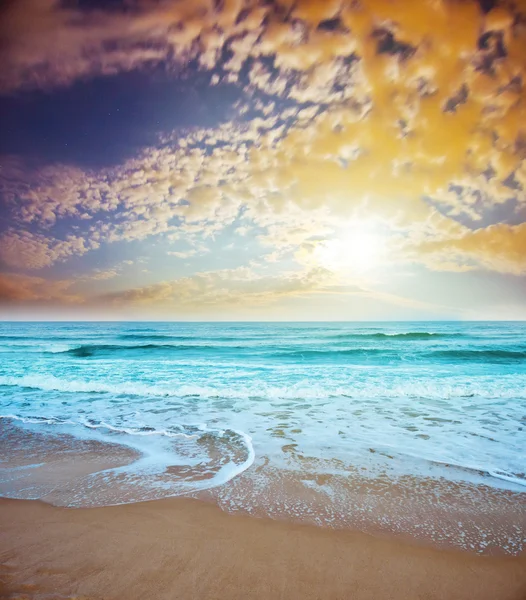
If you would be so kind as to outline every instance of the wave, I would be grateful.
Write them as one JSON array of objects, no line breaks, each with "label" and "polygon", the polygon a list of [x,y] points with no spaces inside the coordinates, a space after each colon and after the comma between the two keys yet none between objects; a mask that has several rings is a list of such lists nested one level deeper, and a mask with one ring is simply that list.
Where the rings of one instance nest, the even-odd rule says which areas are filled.
[{"label": "wave", "polygon": [[194,336],[175,335],[157,334],[123,334],[118,336],[121,340],[137,341],[148,340],[159,340],[182,341],[194,340],[197,338]]},{"label": "wave", "polygon": [[258,335],[248,335],[238,336],[212,335],[184,335],[162,334],[137,334],[122,334],[117,337],[121,340],[134,341],[161,340],[183,342],[187,341],[215,343],[216,342],[250,341],[265,341],[274,338],[275,336],[271,334],[267,335],[262,334]]},{"label": "wave", "polygon": [[183,345],[163,344],[119,345],[111,344],[96,344],[92,345],[83,345],[58,352],[58,354],[66,354],[81,358],[93,356],[98,353],[104,353],[120,351],[141,351],[161,349],[170,349],[175,350],[192,348],[192,346]]},{"label": "wave", "polygon": [[45,376],[30,376],[19,377],[0,377],[0,386],[16,387],[46,391],[54,391],[70,393],[108,393],[118,395],[143,396],[154,396],[163,397],[175,395],[186,396],[194,395],[195,390],[189,386],[182,386],[177,390],[171,391],[138,383],[110,384],[103,382],[75,380],[64,380],[51,375]]},{"label": "wave", "polygon": [[[92,419],[88,419],[84,421],[74,421],[57,417],[33,416],[21,416],[13,414],[0,414],[0,419],[19,421],[26,424],[70,425],[81,426],[90,429],[101,429],[118,433],[140,436],[148,436],[157,435],[165,437],[181,437],[187,439],[197,439],[200,435],[196,433],[186,433],[182,431],[173,430],[177,428],[159,430],[151,427],[120,427],[114,426],[103,421],[98,422]],[[225,433],[220,430],[219,433]]]},{"label": "wave", "polygon": [[169,351],[197,351],[195,352],[210,350],[236,350],[244,348],[244,346],[219,346],[210,344],[206,345],[202,344],[151,344],[124,345],[114,344],[97,344],[83,345],[54,352],[52,354],[67,354],[79,358],[85,358],[101,354],[124,352]]},{"label": "wave", "polygon": [[58,419],[54,417],[49,417],[31,416],[23,417],[18,415],[12,414],[0,414],[0,419],[7,420],[16,421],[21,422],[27,424],[44,424],[57,425],[76,424],[72,421],[62,419]]},{"label": "wave", "polygon": [[202,344],[159,344],[151,343],[133,345],[103,344],[84,345],[50,352],[54,354],[65,354],[79,358],[86,358],[98,355],[110,354],[122,352],[132,353],[143,352],[191,352],[198,353],[214,351],[222,352],[240,350],[248,350],[254,352],[261,353],[270,358],[296,358],[302,360],[309,358],[336,356],[361,356],[366,357],[384,353],[389,354],[393,350],[380,348],[331,348],[316,350],[299,347],[292,347],[289,351],[285,348],[280,349],[269,347],[262,348],[255,346],[240,345]]},{"label": "wave", "polygon": [[459,349],[439,350],[423,353],[396,351],[389,347],[381,348],[366,348],[331,348],[316,350],[295,348],[288,351],[275,352],[272,356],[279,358],[285,358],[303,360],[319,358],[340,357],[372,358],[379,357],[391,360],[395,360],[420,362],[424,359],[448,359],[456,361],[471,361],[492,362],[515,361],[526,360],[526,350],[480,349]]},{"label": "wave", "polygon": [[440,339],[447,339],[463,337],[463,334],[459,333],[446,333],[424,332],[408,332],[404,333],[365,333],[361,334],[351,333],[336,334],[328,337],[332,339],[350,339],[369,339],[402,340],[417,340]]},{"label": "wave", "polygon": [[[44,335],[46,334],[38,335],[31,335],[25,334],[23,335],[0,335],[0,344],[4,341],[25,342],[25,343],[38,342],[38,343],[50,341],[69,342],[74,343],[78,339],[78,335],[70,334],[72,335]],[[100,335],[82,335],[82,338],[87,340],[92,339],[100,339]]]},{"label": "wave", "polygon": [[386,450],[388,455],[394,453],[403,458],[409,458],[442,468],[458,470],[469,475],[488,477],[511,483],[520,487],[526,487],[526,472],[522,472],[516,473],[493,466],[491,467],[473,463],[468,460],[465,462],[448,458],[434,457],[424,452],[416,453],[405,448],[401,448],[394,445],[384,443],[372,449],[384,455]]},{"label": "wave", "polygon": [[126,352],[144,352],[161,351],[180,352],[191,351],[195,352],[216,351],[225,351],[249,349],[259,352],[263,351],[267,357],[297,359],[302,360],[314,358],[327,358],[331,356],[354,357],[371,357],[383,355],[389,358],[405,358],[409,359],[434,358],[461,360],[526,360],[526,351],[522,350],[487,349],[453,349],[437,350],[423,354],[409,354],[405,357],[391,348],[366,347],[346,348],[338,348],[330,347],[318,349],[295,347],[278,349],[253,347],[243,345],[227,346],[212,344],[160,344],[150,343],[132,345],[104,344],[82,345],[75,347],[50,352],[54,354],[66,354],[81,358],[89,357],[99,354]]},{"label": "wave", "polygon": [[277,358],[290,358],[303,360],[313,358],[327,358],[331,356],[341,356],[356,357],[360,356],[365,357],[378,355],[382,354],[387,355],[392,355],[392,350],[379,348],[350,348],[340,349],[328,348],[323,350],[301,349],[295,348],[288,351],[285,350],[273,353],[273,356]]},{"label": "wave", "polygon": [[522,487],[526,487],[526,473],[512,473],[496,468],[488,468],[476,465],[469,465],[453,461],[445,461],[434,459],[425,459],[429,462],[443,467],[459,469],[466,472],[502,480]]},{"label": "wave", "polygon": [[5,387],[38,390],[46,392],[76,393],[122,395],[134,397],[225,399],[235,399],[242,400],[258,398],[293,400],[340,398],[419,398],[436,399],[467,398],[479,397],[487,400],[498,399],[523,398],[526,387],[526,378],[515,376],[511,379],[492,380],[490,384],[440,383],[428,381],[384,382],[376,380],[368,384],[357,382],[335,385],[314,384],[308,381],[286,386],[266,385],[257,380],[253,385],[237,386],[227,383],[224,387],[193,384],[175,385],[171,388],[134,382],[112,383],[100,381],[67,380],[51,376],[26,375],[21,377],[7,376],[0,376],[0,387]]},{"label": "wave", "polygon": [[[81,421],[73,421],[52,416],[24,416],[13,414],[0,414],[0,419],[28,424],[59,426],[69,426],[67,432],[75,434],[77,429],[102,430],[101,433],[107,432],[124,436],[119,442],[136,450],[142,455],[152,452],[152,446],[133,442],[134,438],[141,438],[145,436],[155,436],[159,438],[180,438],[182,443],[193,442],[202,450],[204,462],[199,463],[208,475],[210,466],[218,460],[214,453],[207,455],[207,440],[211,436],[222,444],[221,448],[226,454],[227,462],[215,468],[213,476],[202,481],[192,481],[176,480],[176,484],[187,486],[186,492],[213,488],[226,483],[249,468],[254,463],[255,453],[251,437],[243,431],[229,428],[223,429],[210,428],[205,424],[193,426],[174,425],[168,428],[160,429],[146,426],[138,427],[119,427],[107,422],[88,419]],[[185,457],[184,453],[178,458],[176,446],[170,445],[169,454],[174,453],[173,464],[165,449],[158,454],[159,465],[159,474],[168,471],[172,464],[177,466],[181,465],[180,459]],[[95,475],[112,471],[132,474],[134,483],[138,480],[135,468],[141,462],[140,458],[129,465],[96,473]],[[242,446],[245,452],[244,460],[236,462],[240,458],[236,452],[232,453],[232,448]],[[146,485],[151,469],[151,463],[147,460],[149,467],[147,472],[141,473]],[[178,495],[170,493],[169,488],[163,485],[163,496]],[[114,443],[118,440],[106,437],[105,441]],[[86,490],[87,496],[92,491],[90,485]],[[129,498],[124,503],[137,501]],[[143,496],[142,500],[150,499]],[[155,484],[155,480],[149,483]]]},{"label": "wave", "polygon": [[[446,339],[464,337],[464,334],[458,333],[416,332],[407,332],[403,333],[341,333],[325,335],[321,338],[325,340],[339,339],[343,340],[364,339],[409,340]],[[122,340],[139,341],[145,340],[194,341],[201,340],[215,342],[239,341],[241,336],[232,336],[184,335],[162,334],[133,333],[129,334],[122,334],[117,337]],[[287,339],[292,336],[280,334],[278,335],[272,334],[268,335],[262,334],[243,334],[242,339],[252,341],[259,340],[263,341],[274,338],[277,341],[284,338]],[[293,339],[298,339],[298,335],[292,335]],[[311,336],[301,339],[308,339],[313,337]]]},{"label": "wave", "polygon": [[451,349],[449,350],[438,350],[426,354],[427,357],[444,358],[448,358],[456,360],[476,360],[495,361],[518,360],[526,360],[526,351],[520,350],[486,349]]}]

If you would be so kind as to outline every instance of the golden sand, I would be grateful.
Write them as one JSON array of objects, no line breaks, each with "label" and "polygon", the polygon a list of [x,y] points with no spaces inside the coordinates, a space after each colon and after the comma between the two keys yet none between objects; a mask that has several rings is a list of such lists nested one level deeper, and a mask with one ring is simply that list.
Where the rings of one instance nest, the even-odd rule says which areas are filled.
[{"label": "golden sand", "polygon": [[120,506],[88,509],[57,508],[40,502],[2,499],[0,505],[0,597],[21,599],[160,600],[186,599],[284,599],[406,600],[419,599],[456,600],[526,600],[526,557],[510,558],[484,557],[466,553],[441,551],[373,537],[363,534],[226,514],[214,505],[190,499],[174,499]]}]

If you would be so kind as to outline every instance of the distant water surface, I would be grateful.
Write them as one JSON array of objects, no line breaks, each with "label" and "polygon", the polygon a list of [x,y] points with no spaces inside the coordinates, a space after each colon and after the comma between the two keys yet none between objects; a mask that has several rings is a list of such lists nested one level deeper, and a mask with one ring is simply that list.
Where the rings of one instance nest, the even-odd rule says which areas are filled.
[{"label": "distant water surface", "polygon": [[[0,411],[3,440],[0,467],[0,494],[14,497],[37,498],[71,506],[112,504],[213,490],[227,508],[254,508],[258,503],[247,498],[290,475],[286,502],[298,485],[299,495],[322,494],[333,506],[331,519],[338,521],[349,502],[334,503],[338,485],[355,477],[376,489],[378,481],[398,482],[417,477],[464,486],[481,486],[512,499],[520,519],[514,523],[519,547],[526,486],[526,323],[468,323],[0,323]],[[116,464],[98,465],[93,458],[103,447],[126,453]],[[92,465],[92,472],[63,470],[67,454]],[[288,511],[280,502],[279,486],[268,497],[267,513]],[[60,450],[49,450],[59,437],[63,441]],[[60,462],[62,476],[49,469]]]}]

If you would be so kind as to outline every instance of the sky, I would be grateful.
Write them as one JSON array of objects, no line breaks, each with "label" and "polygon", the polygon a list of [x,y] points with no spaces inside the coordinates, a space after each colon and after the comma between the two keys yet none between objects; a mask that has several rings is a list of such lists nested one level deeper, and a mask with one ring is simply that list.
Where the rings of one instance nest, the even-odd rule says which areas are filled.
[{"label": "sky", "polygon": [[526,319],[526,0],[13,0],[0,4],[0,319],[325,320]]}]

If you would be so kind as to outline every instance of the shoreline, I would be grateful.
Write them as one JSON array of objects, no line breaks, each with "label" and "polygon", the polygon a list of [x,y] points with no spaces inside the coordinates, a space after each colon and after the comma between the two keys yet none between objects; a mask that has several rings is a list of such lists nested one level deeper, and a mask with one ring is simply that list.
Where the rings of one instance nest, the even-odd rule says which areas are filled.
[{"label": "shoreline", "polygon": [[13,500],[1,498],[0,503],[0,579],[6,588],[0,592],[2,598],[64,598],[89,600],[201,598],[336,598],[404,600],[414,598],[460,600],[520,600],[526,596],[526,556],[500,558],[425,547],[398,540],[376,537],[356,531],[338,530],[262,518],[227,514],[213,504],[190,498],[177,498],[98,508],[60,508],[36,500]]},{"label": "shoreline", "polygon": [[[354,476],[343,478],[288,472],[266,471],[260,464],[253,470],[249,470],[226,484],[190,495],[220,506],[226,513],[243,515],[308,525],[339,531],[357,531],[380,538],[397,540],[421,547],[464,552],[490,556],[519,556],[525,553],[526,511],[526,494],[463,481],[447,480],[435,477],[413,476],[402,478],[373,478]],[[305,486],[305,481],[312,482],[316,486]]]},{"label": "shoreline", "polygon": [[[456,550],[492,556],[517,556],[524,552],[526,524],[526,494],[467,482],[441,479],[436,477],[408,476],[395,479],[388,476],[374,478],[361,476],[357,467],[347,470],[346,476],[319,474],[319,465],[307,464],[302,472],[273,468],[270,459],[259,456],[250,468],[222,485],[154,498],[140,497],[140,487],[117,477],[104,479],[108,469],[132,464],[141,457],[121,444],[78,439],[65,434],[50,436],[13,426],[7,420],[0,420],[1,448],[5,458],[0,469],[5,478],[0,484],[0,498],[37,498],[52,506],[87,508],[136,505],[140,502],[190,498],[211,503],[227,513],[319,527],[336,531],[359,532],[439,550]],[[181,475],[200,484],[199,474],[186,469]],[[168,483],[180,474],[175,467],[170,467]]]}]

